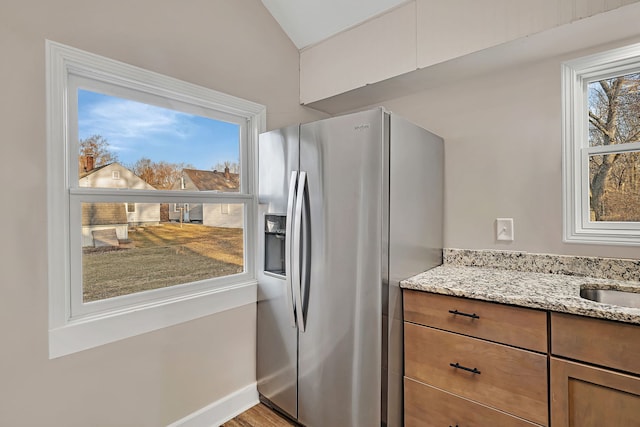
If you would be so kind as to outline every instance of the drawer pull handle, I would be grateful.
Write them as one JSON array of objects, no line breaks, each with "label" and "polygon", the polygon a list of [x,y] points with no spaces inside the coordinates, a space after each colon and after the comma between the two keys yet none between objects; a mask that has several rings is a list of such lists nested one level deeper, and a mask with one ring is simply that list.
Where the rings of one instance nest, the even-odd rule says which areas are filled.
[{"label": "drawer pull handle", "polygon": [[470,314],[468,313],[460,312],[457,310],[449,310],[449,313],[456,315],[459,315],[469,317],[476,319],[479,319],[480,317],[480,316],[474,313]]},{"label": "drawer pull handle", "polygon": [[450,366],[455,368],[457,369],[461,369],[470,372],[474,374],[481,374],[481,370],[480,372],[477,368],[470,368],[460,365],[456,361],[455,365],[454,363],[450,363]]}]

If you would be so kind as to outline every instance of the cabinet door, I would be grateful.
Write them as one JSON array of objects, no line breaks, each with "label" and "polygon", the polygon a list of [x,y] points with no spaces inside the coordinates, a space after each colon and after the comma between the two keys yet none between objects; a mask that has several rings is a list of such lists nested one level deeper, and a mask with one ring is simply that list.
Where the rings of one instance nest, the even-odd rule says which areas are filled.
[{"label": "cabinet door", "polygon": [[558,359],[551,357],[551,424],[555,427],[584,427],[619,426],[640,427],[640,378],[607,370]]}]

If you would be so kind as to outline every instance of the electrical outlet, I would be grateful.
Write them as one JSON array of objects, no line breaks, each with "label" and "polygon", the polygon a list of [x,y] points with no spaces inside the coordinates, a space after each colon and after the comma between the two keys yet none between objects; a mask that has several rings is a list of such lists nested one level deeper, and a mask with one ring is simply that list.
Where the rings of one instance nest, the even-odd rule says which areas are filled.
[{"label": "electrical outlet", "polygon": [[513,218],[496,218],[496,239],[499,241],[514,241],[514,229]]}]

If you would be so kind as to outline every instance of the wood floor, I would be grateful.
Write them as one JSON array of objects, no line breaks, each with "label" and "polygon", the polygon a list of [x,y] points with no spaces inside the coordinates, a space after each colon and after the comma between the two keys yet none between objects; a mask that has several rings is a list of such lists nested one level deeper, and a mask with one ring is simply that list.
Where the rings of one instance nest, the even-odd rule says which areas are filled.
[{"label": "wood floor", "polygon": [[223,424],[221,427],[290,427],[296,425],[278,414],[263,404],[261,403],[244,412],[231,420]]}]

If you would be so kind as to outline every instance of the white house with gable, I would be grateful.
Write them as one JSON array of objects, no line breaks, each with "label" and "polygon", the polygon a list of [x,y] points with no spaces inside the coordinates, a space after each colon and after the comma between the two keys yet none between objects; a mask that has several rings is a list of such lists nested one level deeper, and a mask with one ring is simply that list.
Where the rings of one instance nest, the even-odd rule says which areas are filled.
[{"label": "white house with gable", "polygon": [[[175,203],[170,205],[169,212],[169,218],[173,221],[179,221],[181,216],[184,222],[198,222],[208,226],[231,228],[243,228],[243,204],[224,204],[218,203],[196,204],[185,204]],[[230,173],[228,167],[223,171],[212,171],[192,169],[183,169],[181,179],[174,184],[173,190],[183,190],[217,192],[239,192],[240,180],[238,173]]]},{"label": "white house with gable", "polygon": [[[83,246],[94,246],[93,231],[115,228],[118,239],[123,240],[128,238],[128,226],[158,225],[160,221],[160,203],[119,203],[83,204]],[[98,167],[94,167],[93,159],[88,156],[79,160],[79,186],[95,188],[122,188],[152,190],[156,189],[127,168],[116,162]],[[87,214],[90,209],[91,215]]]}]

